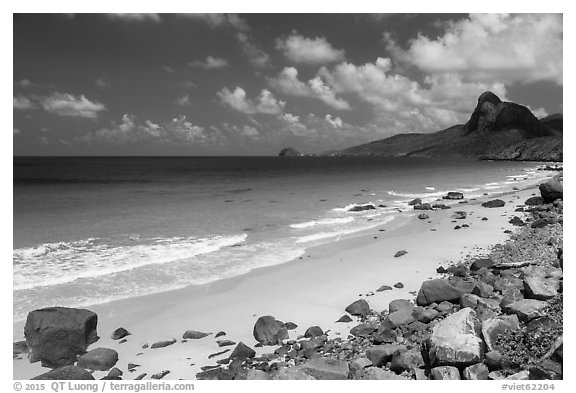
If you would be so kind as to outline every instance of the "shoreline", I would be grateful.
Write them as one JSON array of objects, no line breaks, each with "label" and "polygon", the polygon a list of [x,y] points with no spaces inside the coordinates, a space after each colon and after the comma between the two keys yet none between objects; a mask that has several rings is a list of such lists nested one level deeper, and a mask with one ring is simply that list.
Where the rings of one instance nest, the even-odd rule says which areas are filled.
[{"label": "shoreline", "polygon": [[[412,298],[424,280],[437,275],[435,269],[441,264],[445,267],[450,260],[458,260],[472,253],[478,254],[509,236],[502,231],[512,227],[504,213],[513,215],[515,201],[522,202],[536,191],[532,188],[500,195],[506,200],[506,207],[498,209],[487,209],[480,206],[483,198],[445,210],[429,212],[431,224],[412,215],[408,224],[387,232],[384,238],[377,227],[353,235],[349,237],[309,248],[303,258],[278,265],[256,269],[244,275],[197,287],[190,287],[88,307],[99,315],[98,332],[102,339],[88,348],[107,347],[118,351],[120,360],[116,366],[125,371],[129,362],[141,364],[134,373],[125,373],[124,377],[129,380],[141,373],[154,374],[169,367],[171,372],[165,379],[193,379],[203,365],[216,365],[215,361],[226,357],[229,353],[207,360],[208,355],[227,349],[216,346],[214,334],[223,329],[227,334],[221,338],[245,343],[252,348],[256,344],[251,330],[257,318],[263,315],[271,315],[286,322],[292,321],[300,326],[290,333],[290,338],[297,338],[308,326],[319,325],[325,330],[331,330],[330,334],[345,338],[354,323],[334,323],[344,312],[345,305],[364,297],[375,310],[383,310],[394,298]],[[26,359],[14,360],[14,378],[27,379],[47,371],[37,363],[30,364]],[[472,212],[466,220],[457,220],[471,224],[469,228],[454,231],[450,216],[457,210]],[[117,327],[124,327],[133,334],[122,345],[108,337]],[[203,339],[180,342],[185,330],[205,331],[214,333]],[[176,338],[176,344],[158,350],[142,349],[143,344]],[[405,288],[381,292],[375,292],[382,285],[393,285],[401,280]],[[21,340],[24,321],[14,322],[14,340]],[[401,248],[409,252],[398,259],[392,256]],[[256,348],[258,354],[269,352],[270,348]],[[107,373],[95,372],[94,377],[102,377]],[[489,221],[480,221],[485,215]],[[372,291],[374,296],[364,296]]]}]

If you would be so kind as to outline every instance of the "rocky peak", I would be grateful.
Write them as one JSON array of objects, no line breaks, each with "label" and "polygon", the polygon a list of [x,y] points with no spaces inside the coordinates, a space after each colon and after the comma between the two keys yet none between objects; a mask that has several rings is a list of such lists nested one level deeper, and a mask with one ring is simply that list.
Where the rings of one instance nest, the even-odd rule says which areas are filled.
[{"label": "rocky peak", "polygon": [[302,153],[291,147],[287,147],[287,148],[282,149],[278,155],[281,156],[290,156],[288,157],[302,156]]}]

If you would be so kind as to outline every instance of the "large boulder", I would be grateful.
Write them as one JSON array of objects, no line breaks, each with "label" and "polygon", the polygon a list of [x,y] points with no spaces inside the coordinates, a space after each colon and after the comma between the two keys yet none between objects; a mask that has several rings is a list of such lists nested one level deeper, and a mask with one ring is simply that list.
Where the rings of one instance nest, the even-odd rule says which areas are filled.
[{"label": "large boulder", "polygon": [[345,311],[352,315],[364,317],[369,314],[370,314],[370,307],[367,301],[363,299],[359,299],[346,307]]},{"label": "large boulder", "polygon": [[488,351],[492,351],[496,349],[496,342],[498,335],[502,334],[508,330],[515,330],[519,328],[519,318],[515,315],[511,315],[507,316],[500,316],[493,318],[488,319],[482,322],[482,335],[486,344]]},{"label": "large boulder", "polygon": [[413,314],[413,309],[401,309],[391,313],[387,316],[386,320],[390,323],[391,327],[395,328],[400,326],[409,324],[415,321],[415,319],[412,314]]},{"label": "large boulder", "polygon": [[448,365],[461,367],[477,363],[482,361],[484,356],[485,346],[481,336],[481,324],[476,315],[475,311],[469,308],[464,308],[457,312],[450,315],[435,325],[429,340],[429,357],[433,365]]},{"label": "large boulder", "polygon": [[63,367],[57,368],[35,377],[31,380],[95,380],[91,373],[80,367],[72,365],[68,365]]},{"label": "large boulder", "polygon": [[261,316],[256,322],[253,331],[254,338],[263,345],[277,345],[283,340],[288,338],[288,333],[284,323],[275,319],[273,316]]},{"label": "large boulder", "polygon": [[462,290],[451,285],[449,281],[445,279],[434,279],[423,282],[422,284],[416,300],[417,305],[422,306],[426,306],[436,302],[439,303],[443,301],[458,302],[461,296],[465,291]]},{"label": "large boulder", "polygon": [[30,349],[30,362],[41,361],[43,366],[53,368],[74,364],[78,355],[84,354],[88,346],[98,340],[97,331],[98,316],[90,310],[60,307],[50,307],[33,311],[28,314],[24,330],[27,344]]},{"label": "large boulder", "polygon": [[416,348],[403,352],[402,351],[394,353],[391,363],[390,369],[398,373],[405,371],[409,371],[423,367],[425,364],[423,358],[419,349]]},{"label": "large boulder", "polygon": [[377,330],[378,330],[378,325],[376,324],[363,323],[354,327],[350,330],[350,334],[357,337],[367,337]]},{"label": "large boulder", "polygon": [[481,206],[487,208],[498,208],[503,207],[505,206],[505,202],[503,200],[499,199],[495,199],[493,200],[492,200],[482,203]]},{"label": "large boulder", "polygon": [[460,373],[457,367],[449,366],[439,366],[431,369],[430,376],[432,380],[460,380]]},{"label": "large boulder", "polygon": [[477,363],[464,369],[463,373],[462,373],[465,380],[489,380],[489,369],[485,364],[481,363]]},{"label": "large boulder", "polygon": [[545,183],[540,184],[539,189],[544,203],[551,203],[557,199],[563,199],[563,176],[556,176]]},{"label": "large boulder", "polygon": [[415,306],[409,300],[405,299],[395,299],[389,303],[389,312],[392,313],[399,310],[404,309],[412,310]]},{"label": "large boulder", "polygon": [[463,193],[459,192],[451,192],[453,191],[449,192],[446,195],[442,197],[443,199],[452,200],[460,200],[464,199],[464,197]]},{"label": "large boulder", "polygon": [[77,365],[86,369],[93,370],[105,371],[110,369],[117,363],[118,359],[118,353],[114,350],[106,348],[96,348],[79,357]]},{"label": "large boulder", "polygon": [[243,361],[247,359],[255,357],[256,353],[255,350],[249,347],[242,342],[239,342],[233,351],[229,358],[232,360],[237,359],[239,359]]},{"label": "large boulder", "polygon": [[527,322],[531,320],[544,315],[543,312],[547,306],[547,302],[533,299],[524,299],[517,301],[513,302],[507,305],[502,308],[505,313],[510,314],[516,314],[521,321]]},{"label": "large boulder", "polygon": [[302,370],[300,366],[294,367],[284,367],[280,368],[274,373],[272,375],[271,379],[274,380],[315,380],[315,378]]},{"label": "large boulder", "polygon": [[376,345],[369,347],[366,351],[366,357],[371,361],[373,365],[379,367],[390,361],[395,353],[405,351],[406,347],[402,345],[392,344],[386,344],[382,345]]},{"label": "large boulder", "polygon": [[536,276],[533,275],[529,276],[524,276],[524,291],[527,298],[541,300],[547,300],[557,296],[558,292],[557,293],[558,284],[559,284],[558,280],[550,279],[540,276]]},{"label": "large boulder", "polygon": [[408,379],[393,372],[377,367],[369,367],[357,373],[357,379],[364,380],[405,380]]},{"label": "large boulder", "polygon": [[322,358],[315,358],[310,360],[309,360],[302,366],[304,371],[318,380],[344,380],[348,379],[349,369],[348,362],[334,359]]}]

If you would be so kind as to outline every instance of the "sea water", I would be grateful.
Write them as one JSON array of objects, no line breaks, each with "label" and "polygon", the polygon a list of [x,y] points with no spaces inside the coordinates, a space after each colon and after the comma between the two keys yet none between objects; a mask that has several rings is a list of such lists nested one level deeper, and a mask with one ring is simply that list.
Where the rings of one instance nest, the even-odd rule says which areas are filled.
[{"label": "sea water", "polygon": [[[514,188],[524,188],[537,183],[549,174],[537,170],[538,163],[367,157],[143,157],[15,157],[14,161],[13,286],[14,320],[23,319],[30,310],[53,305],[73,307],[90,305],[193,285],[201,285],[244,274],[256,268],[286,263],[305,254],[307,248],[377,227],[392,228],[405,224],[414,212],[407,203],[414,198],[433,201],[451,191],[462,191],[467,199],[487,194],[497,196]],[[376,209],[357,212],[348,211],[353,206],[373,203]]]}]

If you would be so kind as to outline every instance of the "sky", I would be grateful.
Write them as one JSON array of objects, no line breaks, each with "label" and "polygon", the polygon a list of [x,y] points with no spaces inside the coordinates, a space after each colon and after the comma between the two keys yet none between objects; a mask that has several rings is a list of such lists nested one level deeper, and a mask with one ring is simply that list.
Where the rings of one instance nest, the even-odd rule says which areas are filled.
[{"label": "sky", "polygon": [[13,155],[275,155],[287,145],[309,154],[357,145],[401,133],[431,133],[467,121],[481,93],[490,89],[502,99],[527,105],[538,118],[563,111],[563,19],[561,14],[110,14],[15,14],[13,32]]}]

